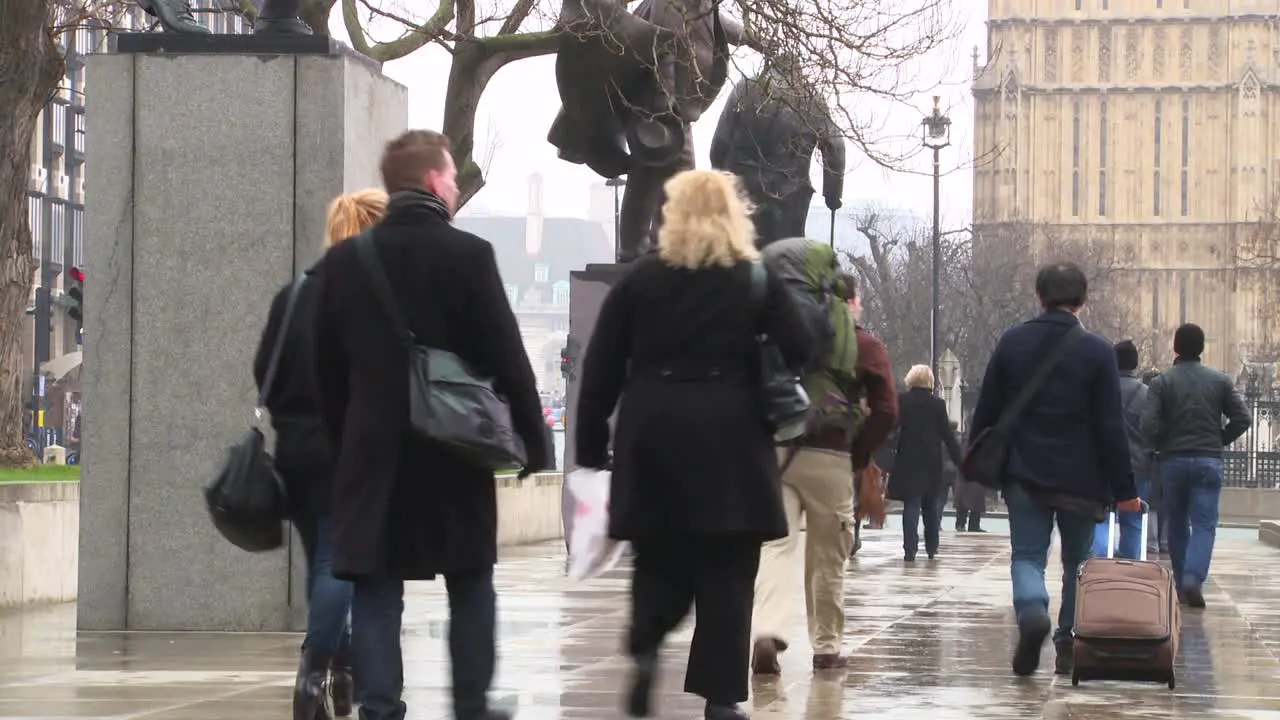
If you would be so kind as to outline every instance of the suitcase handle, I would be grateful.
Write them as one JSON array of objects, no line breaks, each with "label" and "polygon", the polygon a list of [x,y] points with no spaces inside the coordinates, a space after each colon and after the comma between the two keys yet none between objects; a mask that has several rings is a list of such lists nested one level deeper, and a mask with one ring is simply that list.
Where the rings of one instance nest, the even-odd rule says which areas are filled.
[{"label": "suitcase handle", "polygon": [[[1141,501],[1141,525],[1139,545],[1140,549],[1139,560],[1148,561],[1146,540],[1149,528],[1149,504],[1145,501]],[[1118,513],[1113,507],[1108,513],[1107,558],[1114,559],[1118,529]]]}]

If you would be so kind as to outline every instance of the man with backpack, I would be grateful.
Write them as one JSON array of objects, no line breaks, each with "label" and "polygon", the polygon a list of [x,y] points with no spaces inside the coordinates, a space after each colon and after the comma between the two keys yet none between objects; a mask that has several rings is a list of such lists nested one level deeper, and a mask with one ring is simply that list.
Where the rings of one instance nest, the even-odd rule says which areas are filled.
[{"label": "man with backpack", "polygon": [[[1119,373],[1121,400],[1124,417],[1124,425],[1135,481],[1140,498],[1149,504],[1151,500],[1153,455],[1150,445],[1141,433],[1141,414],[1147,398],[1148,388],[1137,375],[1139,360],[1138,350],[1131,340],[1123,340],[1114,346]],[[1118,517],[1119,535],[1115,556],[1133,560],[1140,558],[1143,542],[1141,512],[1121,512]],[[1093,552],[1094,556],[1105,557],[1108,551],[1109,520],[1105,520],[1096,525]]]},{"label": "man with backpack", "polygon": [[[867,468],[873,450],[880,445],[896,423],[896,398],[887,351],[881,342],[856,326],[860,308],[852,283],[841,281],[834,249],[818,241],[790,237],[771,244],[763,250],[764,259],[789,287],[797,307],[821,343],[815,361],[802,379],[812,405],[805,435],[778,448],[789,536],[763,545],[755,589],[752,673],[759,675],[779,675],[778,653],[787,648],[787,631],[792,625],[792,605],[797,589],[790,582],[799,555],[801,522],[804,518],[804,588],[815,671],[845,667],[848,659],[841,653],[844,624],[844,570],[854,542],[854,489],[850,472]],[[861,389],[867,387],[869,414],[862,409]]]}]

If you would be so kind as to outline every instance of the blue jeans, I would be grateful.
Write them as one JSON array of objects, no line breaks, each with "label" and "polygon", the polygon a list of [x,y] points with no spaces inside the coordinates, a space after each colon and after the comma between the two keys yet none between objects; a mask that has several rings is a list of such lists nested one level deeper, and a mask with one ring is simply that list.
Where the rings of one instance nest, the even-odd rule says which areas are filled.
[{"label": "blue jeans", "polygon": [[[1146,539],[1142,534],[1142,514],[1134,512],[1121,512],[1118,517],[1119,535],[1116,556],[1125,559],[1139,560]],[[1109,519],[1096,525],[1092,552],[1094,557],[1106,557]],[[1146,477],[1137,477],[1136,483],[1140,498],[1145,502],[1150,503],[1152,480]]]},{"label": "blue jeans", "polygon": [[306,635],[303,646],[325,653],[333,653],[350,644],[350,614],[352,599],[352,583],[334,578],[332,571],[333,554],[330,517],[310,515],[294,519],[302,540],[308,568],[307,580],[308,614]]},{"label": "blue jeans", "polygon": [[1174,457],[1163,458],[1161,463],[1165,511],[1168,515],[1169,548],[1174,575],[1183,588],[1200,588],[1207,579],[1216,537],[1216,530],[1219,519],[1219,501],[1223,483],[1223,459],[1214,457]]},{"label": "blue jeans", "polygon": [[941,519],[942,500],[933,493],[922,497],[916,497],[904,501],[902,514],[903,530],[903,549],[907,556],[913,557],[918,553],[919,539],[919,524],[923,514],[923,519],[926,551],[927,555],[933,555],[938,551]]},{"label": "blue jeans", "polygon": [[[362,576],[355,581],[352,612],[354,668],[361,720],[403,720],[407,708],[402,700],[404,667],[401,646],[404,580],[378,576]],[[493,679],[496,663],[496,594],[493,582],[493,570],[445,573],[450,618],[448,632],[454,716],[457,720],[478,720],[488,709],[487,695]]]},{"label": "blue jeans", "polygon": [[1045,581],[1045,573],[1055,520],[1060,534],[1063,571],[1061,591],[1062,599],[1054,641],[1056,645],[1069,644],[1074,623],[1076,580],[1079,565],[1089,556],[1095,523],[1093,517],[1062,511],[1036,503],[1022,485],[1015,481],[1007,484],[1004,489],[1011,535],[1011,574],[1014,610],[1020,619],[1027,612],[1048,612],[1049,597]]}]

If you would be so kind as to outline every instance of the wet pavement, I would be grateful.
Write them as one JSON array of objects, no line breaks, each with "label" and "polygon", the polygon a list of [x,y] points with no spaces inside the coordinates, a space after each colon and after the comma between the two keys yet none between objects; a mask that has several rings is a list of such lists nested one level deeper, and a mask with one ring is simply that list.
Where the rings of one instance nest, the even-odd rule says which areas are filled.
[{"label": "wet pavement", "polygon": [[[1221,538],[1207,595],[1208,610],[1185,612],[1177,690],[1158,684],[1094,682],[1077,687],[1044,671],[1053,661],[1048,647],[1039,676],[1015,679],[1008,670],[1014,633],[1008,601],[1007,538],[997,534],[946,535],[939,560],[903,564],[898,531],[868,532],[848,582],[847,646],[854,662],[847,671],[813,673],[805,647],[803,618],[796,617],[793,649],[783,656],[783,678],[754,683],[749,707],[758,720],[855,718],[1030,718],[1108,720],[1112,718],[1226,718],[1280,720],[1280,579],[1274,571],[1280,552],[1252,539]],[[272,720],[289,717],[289,696],[299,636],[286,634],[75,633],[72,605],[0,615],[0,718],[146,718],[150,720]],[[500,671],[493,698],[525,720],[616,718],[628,664],[619,654],[626,610],[627,573],[623,568],[590,583],[572,583],[563,577],[562,546],[555,543],[511,550],[500,564]],[[406,677],[410,719],[449,718],[443,586],[420,583],[406,597],[405,630]],[[690,631],[685,627],[665,651],[659,712],[662,718],[701,718],[701,702],[679,693]]]}]

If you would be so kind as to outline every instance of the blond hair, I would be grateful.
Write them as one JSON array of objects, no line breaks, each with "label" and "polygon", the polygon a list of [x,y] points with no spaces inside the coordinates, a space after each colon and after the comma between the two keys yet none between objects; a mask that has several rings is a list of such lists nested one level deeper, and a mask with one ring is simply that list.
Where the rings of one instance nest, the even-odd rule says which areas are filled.
[{"label": "blond hair", "polygon": [[920,388],[932,390],[934,387],[934,377],[931,368],[926,365],[915,365],[909,369],[904,379],[905,384],[909,388]]},{"label": "blond hair", "polygon": [[736,176],[729,173],[707,170],[689,170],[677,174],[665,183],[664,189],[667,199],[662,208],[663,222],[659,232],[658,247],[659,257],[669,265],[694,270],[713,265],[730,266],[760,257],[755,245],[755,229],[751,219],[752,208],[744,193]]},{"label": "blond hair", "polygon": [[327,211],[324,246],[331,247],[369,228],[379,220],[385,212],[389,197],[383,190],[376,188],[369,188],[340,195],[329,204]]}]

